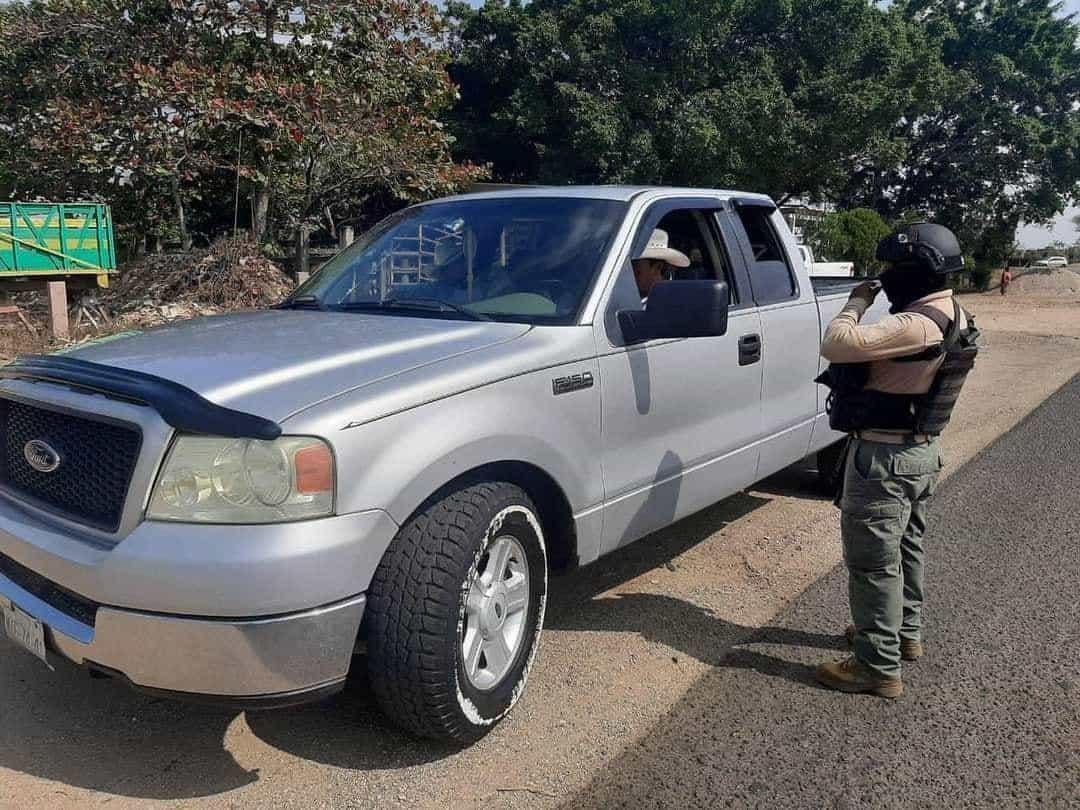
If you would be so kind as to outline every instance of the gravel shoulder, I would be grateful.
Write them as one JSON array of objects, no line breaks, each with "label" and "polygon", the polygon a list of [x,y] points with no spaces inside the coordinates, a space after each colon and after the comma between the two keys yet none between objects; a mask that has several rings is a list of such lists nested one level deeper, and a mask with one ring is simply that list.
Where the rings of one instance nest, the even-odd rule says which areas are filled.
[{"label": "gravel shoulder", "polygon": [[[278,807],[507,807],[555,805],[576,795],[655,732],[672,710],[695,697],[733,647],[750,638],[835,567],[840,557],[837,513],[830,503],[812,494],[812,468],[800,465],[585,569],[553,580],[547,629],[528,692],[510,720],[475,747],[461,751],[414,740],[384,725],[360,681],[324,704],[276,712],[240,714],[148,698],[66,668],[50,672],[0,639],[0,806],[26,808],[176,804],[191,807],[273,806]],[[950,473],[1012,427],[1080,371],[1080,299],[1038,299],[992,294],[965,298],[985,334],[985,349],[946,437]],[[738,672],[725,688],[739,689]]]}]

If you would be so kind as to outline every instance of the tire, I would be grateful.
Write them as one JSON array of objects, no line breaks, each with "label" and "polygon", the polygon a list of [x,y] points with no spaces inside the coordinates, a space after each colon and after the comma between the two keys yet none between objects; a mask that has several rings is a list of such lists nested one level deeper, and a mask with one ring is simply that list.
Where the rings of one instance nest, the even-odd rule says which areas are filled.
[{"label": "tire", "polygon": [[846,438],[820,450],[816,455],[817,477],[818,486],[821,492],[826,495],[834,495],[839,489],[843,473],[839,465],[847,447],[848,439]]},{"label": "tire", "polygon": [[[508,714],[523,693],[542,629],[547,595],[547,563],[545,543],[537,511],[523,489],[505,482],[484,482],[456,491],[426,507],[404,525],[379,564],[369,589],[364,621],[370,686],[384,714],[403,728],[420,736],[470,743],[480,739]],[[501,565],[502,576],[492,577],[495,565]],[[466,663],[466,642],[472,659]]]}]

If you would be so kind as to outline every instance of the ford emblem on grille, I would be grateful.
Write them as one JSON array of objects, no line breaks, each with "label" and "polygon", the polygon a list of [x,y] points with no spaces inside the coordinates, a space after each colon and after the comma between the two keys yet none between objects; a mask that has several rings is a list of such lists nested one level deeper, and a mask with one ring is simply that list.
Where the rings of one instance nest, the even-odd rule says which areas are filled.
[{"label": "ford emblem on grille", "polygon": [[58,452],[45,441],[38,439],[33,439],[24,444],[24,456],[29,465],[34,469],[43,473],[50,473],[54,471],[60,466],[61,458]]}]

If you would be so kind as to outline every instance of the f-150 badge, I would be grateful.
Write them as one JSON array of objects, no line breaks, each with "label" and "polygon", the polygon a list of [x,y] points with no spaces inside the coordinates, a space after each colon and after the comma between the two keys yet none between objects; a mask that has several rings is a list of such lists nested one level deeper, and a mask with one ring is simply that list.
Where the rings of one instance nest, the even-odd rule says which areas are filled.
[{"label": "f-150 badge", "polygon": [[558,395],[568,393],[579,390],[590,388],[594,385],[594,378],[592,372],[583,372],[585,373],[576,374],[553,379],[552,384],[554,395]]}]

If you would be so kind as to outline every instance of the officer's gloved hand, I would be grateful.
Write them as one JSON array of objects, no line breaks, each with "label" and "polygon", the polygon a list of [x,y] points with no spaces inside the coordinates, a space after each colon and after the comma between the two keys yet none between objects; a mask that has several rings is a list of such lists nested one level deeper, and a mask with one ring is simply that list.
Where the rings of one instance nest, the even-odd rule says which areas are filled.
[{"label": "officer's gloved hand", "polygon": [[869,308],[874,302],[877,296],[881,291],[882,287],[880,282],[876,280],[870,280],[860,284],[850,293],[850,300],[859,299],[865,303],[865,308]]}]

